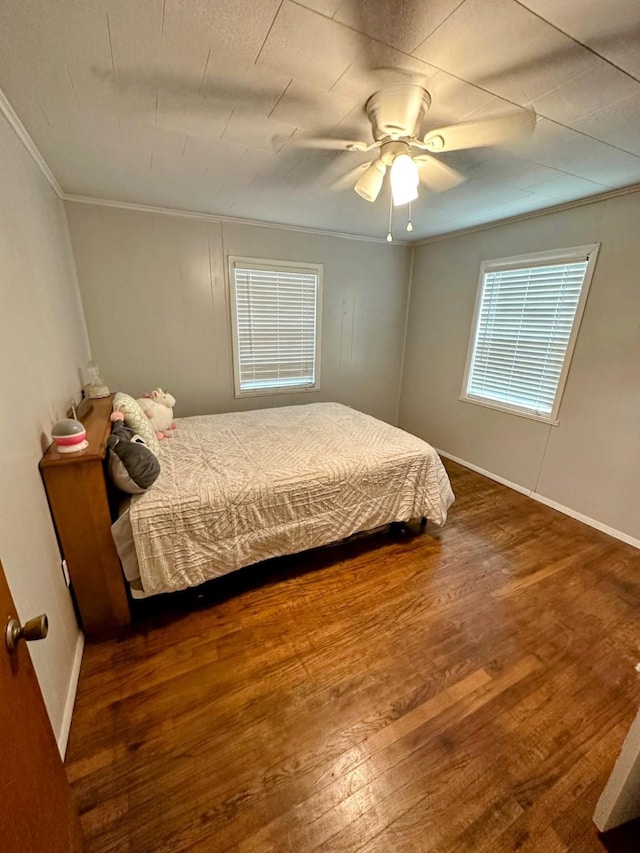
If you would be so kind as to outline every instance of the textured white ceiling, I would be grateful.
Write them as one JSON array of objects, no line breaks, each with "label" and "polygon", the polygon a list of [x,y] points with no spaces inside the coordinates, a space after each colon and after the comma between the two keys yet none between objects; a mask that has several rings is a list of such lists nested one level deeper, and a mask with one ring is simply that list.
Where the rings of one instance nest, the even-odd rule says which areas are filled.
[{"label": "textured white ceiling", "polygon": [[[332,0],[4,0],[0,6],[0,85],[64,190],[72,194],[375,236],[386,234],[388,192],[373,205],[361,200],[348,185],[339,192],[330,185],[369,155],[301,150],[293,142],[302,134],[371,139],[363,108],[367,97],[395,74],[371,67],[411,70],[423,76],[433,101],[424,129],[532,105],[540,117],[533,136],[509,147],[458,152],[440,156],[468,179],[445,194],[422,193],[413,207],[414,239],[460,229],[640,182],[640,2],[634,0]],[[395,235],[405,238],[404,211],[396,213]]]}]

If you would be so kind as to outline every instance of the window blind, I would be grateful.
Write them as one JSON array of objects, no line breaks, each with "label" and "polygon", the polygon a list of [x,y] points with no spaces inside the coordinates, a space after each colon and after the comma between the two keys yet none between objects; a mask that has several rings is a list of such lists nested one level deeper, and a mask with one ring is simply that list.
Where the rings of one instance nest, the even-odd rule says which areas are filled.
[{"label": "window blind", "polygon": [[588,264],[587,259],[563,263],[550,263],[491,270],[484,273],[481,302],[478,314],[473,351],[470,363],[466,393],[468,397],[500,403],[544,417],[552,416]]},{"label": "window blind", "polygon": [[256,268],[236,265],[233,269],[237,342],[237,370],[240,392],[264,389],[312,387],[316,384],[316,348],[318,277],[317,272],[260,267]]}]

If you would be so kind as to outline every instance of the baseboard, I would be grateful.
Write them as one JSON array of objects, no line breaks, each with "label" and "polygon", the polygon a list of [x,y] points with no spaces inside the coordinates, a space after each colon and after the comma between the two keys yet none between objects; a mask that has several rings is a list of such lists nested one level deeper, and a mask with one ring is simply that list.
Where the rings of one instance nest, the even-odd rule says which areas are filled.
[{"label": "baseboard", "polygon": [[528,496],[531,496],[531,490],[508,480],[502,477],[465,460],[457,457],[445,451],[435,448],[439,455],[444,457],[499,483]]},{"label": "baseboard", "polygon": [[438,454],[503,485],[529,497],[545,505],[634,547],[640,550],[640,540],[583,514],[571,508],[561,504],[516,483],[510,481],[498,475],[440,449],[436,448]]},{"label": "baseboard", "polygon": [[57,738],[57,744],[62,759],[64,759],[68,742],[79,677],[84,647],[84,635],[80,632],[78,636],[72,669],[64,712],[59,734]]},{"label": "baseboard", "polygon": [[632,546],[640,550],[640,540],[598,521],[579,512],[556,502],[544,496],[533,492],[530,496],[541,503],[559,511],[573,518]]}]

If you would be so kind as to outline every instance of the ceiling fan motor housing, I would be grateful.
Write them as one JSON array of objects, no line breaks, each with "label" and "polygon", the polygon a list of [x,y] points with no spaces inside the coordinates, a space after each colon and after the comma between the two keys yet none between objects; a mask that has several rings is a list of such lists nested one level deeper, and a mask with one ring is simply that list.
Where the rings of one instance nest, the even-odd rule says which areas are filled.
[{"label": "ceiling fan motor housing", "polygon": [[380,148],[380,158],[386,166],[391,166],[396,157],[402,154],[411,156],[411,147],[409,143],[404,141],[398,141],[390,140],[382,144]]},{"label": "ceiling fan motor housing", "polygon": [[366,113],[371,123],[374,140],[380,141],[386,138],[396,139],[418,136],[431,103],[431,98],[428,92],[417,84],[401,83],[386,87],[373,94],[366,103],[365,108]]}]

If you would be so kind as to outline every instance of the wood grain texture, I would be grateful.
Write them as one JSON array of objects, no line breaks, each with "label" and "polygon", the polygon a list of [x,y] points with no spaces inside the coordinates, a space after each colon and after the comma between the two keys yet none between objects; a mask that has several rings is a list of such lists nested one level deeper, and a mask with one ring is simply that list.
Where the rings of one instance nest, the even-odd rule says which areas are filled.
[{"label": "wood grain texture", "polygon": [[0,613],[3,618],[1,624],[3,635],[0,640],[0,765],[2,772],[0,787],[0,848],[4,851],[15,850],[80,852],[82,848],[80,822],[40,689],[26,641],[20,640],[11,654],[7,651],[4,634],[8,618],[17,618],[17,612],[0,562]]},{"label": "wood grain texture", "polygon": [[447,462],[457,500],[445,529],[413,530],[402,539],[381,535],[342,546],[285,558],[228,575],[197,590],[143,603],[132,628],[119,638],[86,648],[67,757],[67,770],[79,802],[88,851],[312,851],[390,853],[410,851],[588,851],[640,849],[640,836],[633,827],[608,838],[599,838],[590,816],[640,701],[637,623],[640,601],[640,552],[459,466]]},{"label": "wood grain texture", "polygon": [[111,532],[111,516],[104,467],[113,396],[92,401],[91,409],[83,420],[87,432],[88,448],[76,453],[60,453],[52,443],[40,462],[40,469],[62,553],[67,562],[83,630],[89,639],[113,632],[130,623],[129,605],[120,563]]}]

